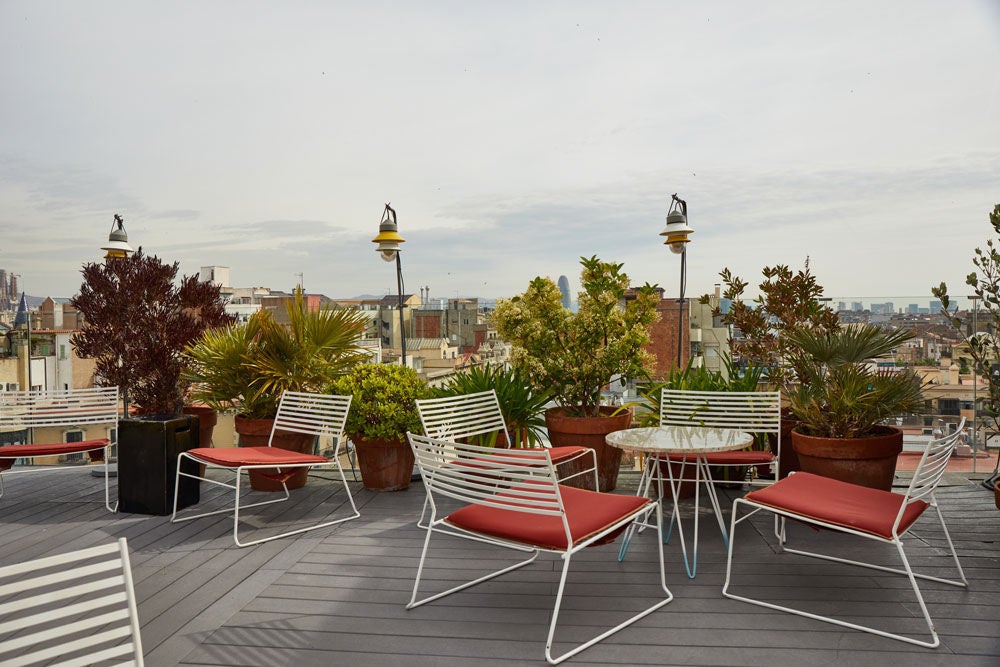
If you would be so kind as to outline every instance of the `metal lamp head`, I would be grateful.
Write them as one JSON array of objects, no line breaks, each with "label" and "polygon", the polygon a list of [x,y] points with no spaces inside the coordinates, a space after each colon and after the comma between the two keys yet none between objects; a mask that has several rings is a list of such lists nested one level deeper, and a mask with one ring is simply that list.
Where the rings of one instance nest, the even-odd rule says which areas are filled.
[{"label": "metal lamp head", "polygon": [[390,262],[394,259],[401,248],[400,246],[405,240],[398,234],[395,211],[387,203],[379,226],[379,235],[371,241],[377,244],[376,250],[384,261]]},{"label": "metal lamp head", "polygon": [[108,244],[100,249],[106,251],[105,258],[124,258],[130,253],[134,252],[133,248],[128,244],[128,238],[123,225],[123,220],[120,215],[115,214],[112,229],[109,235]]},{"label": "metal lamp head", "polygon": [[675,193],[669,212],[666,217],[666,227],[659,235],[666,237],[665,243],[673,253],[680,254],[684,252],[686,245],[689,241],[689,236],[694,230],[687,225],[686,208],[686,202],[678,198]]}]

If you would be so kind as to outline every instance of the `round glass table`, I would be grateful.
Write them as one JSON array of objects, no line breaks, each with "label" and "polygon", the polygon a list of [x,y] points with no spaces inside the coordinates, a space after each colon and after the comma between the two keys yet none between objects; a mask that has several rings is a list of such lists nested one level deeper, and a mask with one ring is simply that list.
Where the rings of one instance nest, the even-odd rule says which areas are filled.
[{"label": "round glass table", "polygon": [[[700,486],[704,483],[724,541],[728,542],[727,532],[705,454],[743,449],[753,442],[753,434],[736,430],[693,426],[659,426],[616,431],[606,436],[607,445],[625,450],[642,452],[648,455],[638,493],[646,494],[654,480],[657,484],[657,496],[662,504],[663,495],[664,470],[673,502],[671,520],[677,524],[686,572],[691,579],[695,577],[697,565],[698,529]],[[689,560],[678,504],[682,479],[675,478],[674,467],[667,461],[677,462],[682,471],[688,465],[695,466],[695,499],[693,553]],[[629,529],[624,537],[619,558],[623,558],[635,529]],[[680,477],[690,482],[681,472]]]}]

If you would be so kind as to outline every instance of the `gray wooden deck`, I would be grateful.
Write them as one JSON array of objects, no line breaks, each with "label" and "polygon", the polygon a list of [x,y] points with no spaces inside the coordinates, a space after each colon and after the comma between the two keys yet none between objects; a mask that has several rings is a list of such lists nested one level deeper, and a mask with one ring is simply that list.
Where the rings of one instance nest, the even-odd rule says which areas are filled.
[{"label": "gray wooden deck", "polygon": [[[166,517],[108,514],[100,503],[79,503],[80,498],[98,499],[100,481],[84,470],[10,477],[0,505],[0,565],[90,546],[124,536],[130,545],[148,666],[177,665],[393,665],[420,666],[544,664],[543,647],[559,566],[552,557],[475,588],[409,612],[405,610],[424,534],[415,525],[423,495],[419,483],[402,493],[374,494],[353,486],[363,517],[340,526],[239,550],[231,541],[231,520],[223,516],[172,525]],[[971,585],[968,590],[927,582],[922,587],[943,641],[934,651],[749,605],[721,597],[726,556],[716,526],[705,515],[697,579],[684,576],[677,543],[666,545],[668,581],[676,599],[657,613],[572,659],[569,664],[630,665],[1000,665],[1000,515],[989,492],[975,484],[955,479],[939,493]],[[768,522],[756,519],[741,535],[739,578],[776,599],[800,599],[816,610],[880,622],[893,629],[920,631],[922,620],[904,578],[776,553]],[[648,604],[657,589],[653,535],[638,535],[624,564],[616,562],[617,544],[588,550],[575,562],[557,639],[583,639],[616,622],[616,614]],[[430,566],[429,582],[444,585],[510,559],[509,555],[490,547],[445,539]],[[333,483],[312,478],[306,490],[265,512],[274,520],[336,512],[345,496]],[[915,566],[947,572],[939,531],[923,518],[908,549]],[[893,557],[883,546],[853,540],[847,548],[874,558]],[[807,533],[840,549],[834,536],[796,527],[796,533]]]}]

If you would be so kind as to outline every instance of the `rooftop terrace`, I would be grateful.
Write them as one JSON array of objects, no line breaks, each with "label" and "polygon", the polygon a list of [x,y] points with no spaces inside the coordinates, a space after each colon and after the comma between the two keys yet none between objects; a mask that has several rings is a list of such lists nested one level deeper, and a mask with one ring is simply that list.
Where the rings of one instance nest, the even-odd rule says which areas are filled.
[{"label": "rooftop terrace", "polygon": [[[0,501],[0,566],[127,537],[131,553],[147,664],[153,667],[179,665],[367,665],[446,666],[543,664],[544,639],[558,574],[555,557],[543,555],[535,565],[412,611],[405,611],[424,534],[415,525],[424,495],[418,482],[405,492],[376,494],[351,483],[363,517],[345,524],[244,549],[233,546],[230,519],[223,516],[171,525],[169,518],[107,513],[100,501],[100,481],[81,469],[41,476],[21,475],[8,478],[6,495]],[[725,599],[721,594],[726,555],[714,522],[704,521],[697,579],[687,579],[676,542],[666,546],[667,577],[676,600],[651,616],[570,660],[567,664],[616,665],[949,665],[1000,665],[1000,514],[989,491],[951,472],[938,495],[970,583],[968,591],[927,581],[920,583],[943,642],[937,650],[925,649]],[[902,577],[776,553],[768,520],[754,520],[741,545],[740,572],[754,575],[767,596],[804,599],[815,608],[853,617],[879,617],[895,630],[921,632],[922,621],[907,583]],[[589,626],[612,625],[615,611],[637,609],[656,594],[654,537],[647,532],[634,540],[626,562],[616,562],[617,544],[586,550],[577,561],[564,604],[561,636],[568,639],[595,633]],[[509,555],[484,545],[442,540],[431,578],[444,585],[456,570],[483,570]],[[338,484],[312,477],[307,487],[275,511],[287,522],[307,513],[336,512],[345,497]],[[907,549],[916,568],[946,568],[941,536],[931,520],[920,519]],[[848,549],[876,559],[893,557],[892,549],[851,539]],[[842,540],[796,525],[792,536],[807,531],[836,550]],[[622,493],[636,480],[623,472]]]}]

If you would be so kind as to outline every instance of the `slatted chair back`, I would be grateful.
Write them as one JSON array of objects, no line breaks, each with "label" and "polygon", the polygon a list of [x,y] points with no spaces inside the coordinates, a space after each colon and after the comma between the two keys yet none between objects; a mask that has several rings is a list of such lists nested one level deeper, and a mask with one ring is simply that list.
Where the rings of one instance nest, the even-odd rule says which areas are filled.
[{"label": "slatted chair back", "polygon": [[0,665],[54,664],[82,666],[96,664],[143,665],[140,629],[126,540],[122,538],[114,543],[0,568]]},{"label": "slatted chair back", "polygon": [[663,389],[661,393],[660,420],[661,425],[699,426],[732,429],[780,436],[781,424],[780,392],[718,392]]},{"label": "slatted chair back", "polygon": [[433,438],[468,441],[479,436],[495,436],[500,446],[510,446],[510,439],[495,390],[488,390],[464,395],[430,399],[421,399],[416,401],[418,411],[426,435]]},{"label": "slatted chair back", "polygon": [[268,445],[270,445],[275,433],[279,431],[299,433],[334,438],[338,449],[343,436],[343,432],[353,396],[347,396],[285,391],[281,397]]},{"label": "slatted chair back", "polygon": [[0,430],[36,429],[49,427],[78,426],[93,424],[110,424],[117,428],[119,404],[118,387],[31,391],[14,391],[0,392]]},{"label": "slatted chair back", "polygon": [[556,474],[549,453],[544,449],[510,450],[490,448],[416,435],[411,433],[409,438],[432,505],[436,496],[444,496],[468,503],[533,514],[562,516],[562,507]]},{"label": "slatted chair back", "polygon": [[916,502],[925,502],[925,498],[931,497],[942,479],[952,454],[962,433],[966,421],[963,417],[954,432],[944,437],[931,441],[925,449],[905,494],[905,499],[900,508],[894,528],[894,534],[897,534],[898,527],[902,521],[909,505]]}]

